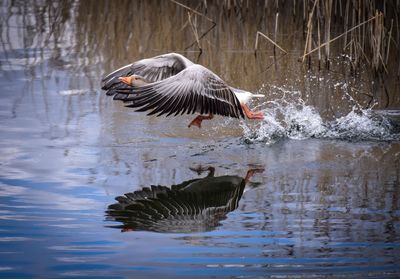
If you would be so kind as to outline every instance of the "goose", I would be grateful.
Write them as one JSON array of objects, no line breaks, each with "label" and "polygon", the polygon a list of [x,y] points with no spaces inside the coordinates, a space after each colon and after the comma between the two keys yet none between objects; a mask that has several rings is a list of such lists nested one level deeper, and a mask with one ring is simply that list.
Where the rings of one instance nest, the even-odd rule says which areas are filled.
[{"label": "goose", "polygon": [[264,119],[264,113],[251,111],[247,104],[250,99],[264,97],[262,94],[256,94],[229,86],[223,80],[210,70],[203,66],[194,63],[184,56],[176,53],[169,53],[149,58],[143,59],[115,70],[102,79],[102,89],[115,100],[120,100],[127,103],[126,107],[135,108],[139,112],[151,110],[148,115],[156,114],[160,116],[164,114],[171,115],[200,113],[197,117],[189,123],[188,127],[195,126],[201,128],[202,121],[213,119],[214,115],[219,115],[236,118]]}]

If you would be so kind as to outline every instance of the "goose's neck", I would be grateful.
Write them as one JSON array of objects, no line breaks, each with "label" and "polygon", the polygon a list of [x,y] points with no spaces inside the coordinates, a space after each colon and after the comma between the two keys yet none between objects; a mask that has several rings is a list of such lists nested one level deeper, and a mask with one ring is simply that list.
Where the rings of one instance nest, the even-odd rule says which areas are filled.
[{"label": "goose's neck", "polygon": [[232,91],[236,94],[252,94],[252,93],[247,91],[236,88],[231,87]]},{"label": "goose's neck", "polygon": [[236,88],[231,88],[235,95],[238,99],[240,103],[248,103],[252,96],[252,93]]}]

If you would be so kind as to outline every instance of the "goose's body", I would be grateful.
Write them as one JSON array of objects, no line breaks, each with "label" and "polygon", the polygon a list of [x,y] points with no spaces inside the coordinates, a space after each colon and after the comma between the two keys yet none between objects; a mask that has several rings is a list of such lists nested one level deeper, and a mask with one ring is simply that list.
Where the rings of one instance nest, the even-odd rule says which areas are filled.
[{"label": "goose's body", "polygon": [[260,97],[264,95],[255,95],[249,92],[234,88],[229,86],[213,72],[201,65],[194,63],[180,54],[172,53],[138,61],[123,67],[107,75],[102,81],[102,89],[107,91],[107,95],[113,95],[114,99],[126,102],[128,107],[137,108],[137,112],[151,110],[149,114],[166,115],[190,114],[197,113],[201,114],[192,121],[189,126],[193,125],[201,127],[201,121],[205,119],[212,119],[214,114],[238,118],[246,116],[250,119],[263,119],[263,114],[259,112],[251,112],[246,103],[253,97]]}]

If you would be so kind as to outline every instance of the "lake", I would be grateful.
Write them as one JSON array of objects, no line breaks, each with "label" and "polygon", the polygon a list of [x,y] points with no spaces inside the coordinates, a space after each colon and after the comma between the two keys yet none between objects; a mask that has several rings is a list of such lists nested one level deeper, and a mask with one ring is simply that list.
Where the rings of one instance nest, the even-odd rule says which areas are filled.
[{"label": "lake", "polygon": [[[255,33],[261,28],[271,33],[275,18],[264,14],[253,1],[247,13],[236,16],[234,12],[225,12],[211,2],[207,8],[207,16],[216,21],[216,26],[200,40],[202,52],[198,49],[193,29],[201,35],[213,25],[204,17],[192,13],[190,26],[186,10],[171,1],[5,1],[1,2],[0,87],[0,278],[169,278],[339,278],[398,278],[400,274],[400,111],[399,79],[389,75],[379,82],[366,68],[353,76],[348,68],[349,61],[340,56],[333,56],[330,68],[319,71],[314,58],[311,68],[297,60],[303,53],[301,24],[285,20],[289,15],[281,14],[278,41],[289,53],[285,56],[266,41],[260,42],[260,49],[254,54]],[[174,51],[213,70],[230,85],[266,95],[249,105],[265,112],[265,119],[260,121],[231,119],[218,116],[211,121],[204,121],[202,129],[186,127],[195,116],[156,117],[137,112],[106,96],[100,89],[101,78],[110,71],[136,60]]]}]

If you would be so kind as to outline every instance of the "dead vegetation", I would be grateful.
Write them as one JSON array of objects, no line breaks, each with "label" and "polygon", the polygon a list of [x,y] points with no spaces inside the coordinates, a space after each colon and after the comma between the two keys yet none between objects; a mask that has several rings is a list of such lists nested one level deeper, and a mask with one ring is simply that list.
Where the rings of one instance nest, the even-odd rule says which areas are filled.
[{"label": "dead vegetation", "polygon": [[[299,60],[303,63],[307,62],[310,67],[313,59],[317,58],[319,70],[323,65],[329,70],[332,54],[332,44],[337,44],[334,49],[340,48],[342,53],[334,53],[334,55],[341,55],[350,61],[350,67],[353,72],[359,70],[360,64],[367,65],[376,73],[388,73],[394,69],[397,75],[400,75],[399,45],[400,41],[399,26],[400,1],[390,0],[308,0],[301,1],[291,0],[277,0],[273,1],[263,0],[226,0],[220,1],[202,0],[195,9],[190,8],[191,1],[182,1],[170,0],[174,3],[188,10],[188,20],[196,40],[187,47],[189,48],[195,45],[202,51],[201,40],[219,23],[218,18],[213,19],[209,14],[211,9],[216,9],[225,17],[235,17],[242,22],[251,18],[251,13],[263,11],[260,22],[265,21],[271,22],[270,26],[263,27],[269,30],[258,29],[255,35],[255,51],[259,50],[259,37],[265,38],[268,42],[272,44],[274,57],[276,48],[287,54],[293,50],[282,48],[279,43],[279,32],[285,29],[282,25],[278,27],[280,13],[284,13],[291,9],[291,14],[294,24],[301,22],[304,36],[304,51]],[[193,24],[191,15],[204,17],[208,21],[213,25],[200,35],[195,24]]]}]

